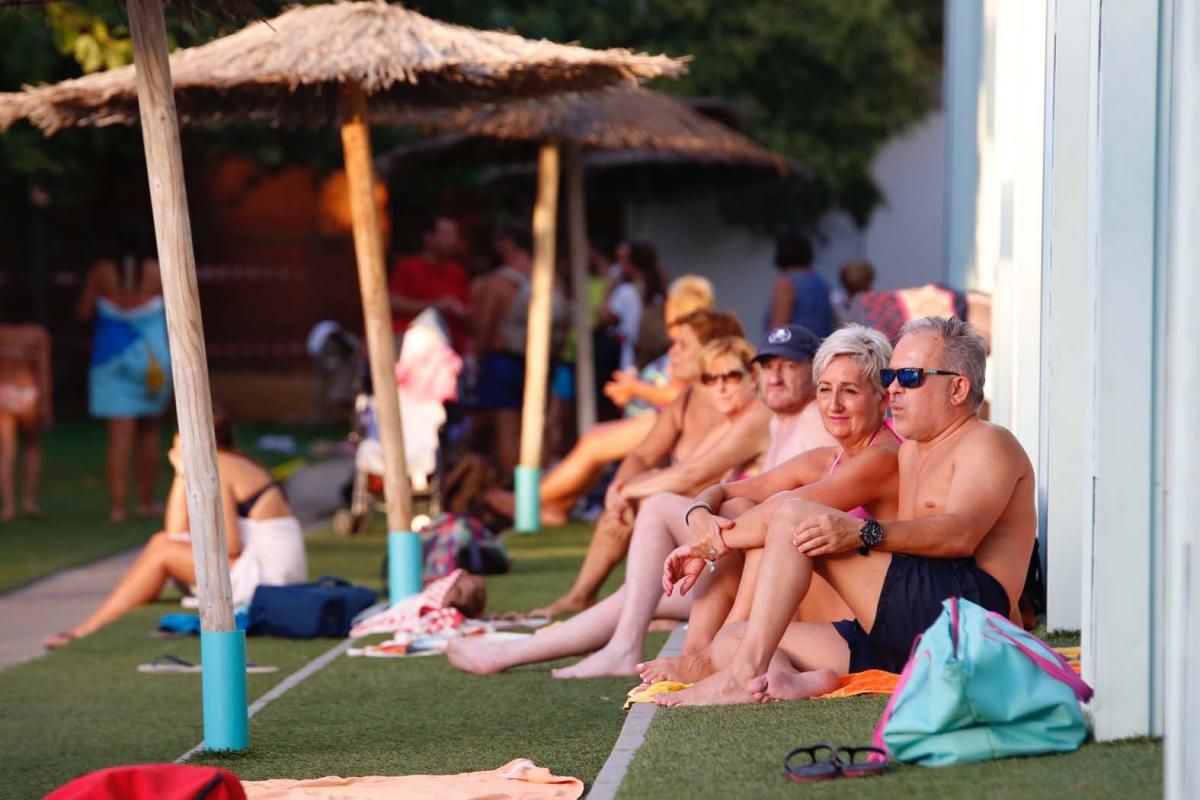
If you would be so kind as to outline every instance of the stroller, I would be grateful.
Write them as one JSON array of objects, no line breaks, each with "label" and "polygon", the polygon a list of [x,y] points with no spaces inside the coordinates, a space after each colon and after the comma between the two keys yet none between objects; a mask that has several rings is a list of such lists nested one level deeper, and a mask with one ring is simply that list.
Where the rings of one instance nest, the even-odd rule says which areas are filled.
[{"label": "stroller", "polygon": [[[405,333],[395,373],[400,402],[406,461],[413,497],[414,513],[431,517],[441,512],[441,432],[446,419],[445,403],[456,399],[458,375],[462,367],[462,359],[452,350],[441,317],[432,309],[427,309],[414,320]],[[375,398],[371,389],[364,351],[360,348],[358,356],[361,387],[355,398],[350,440],[355,446],[354,471],[346,491],[349,506],[334,513],[333,526],[336,534],[349,535],[365,531],[372,511],[384,509],[383,475],[384,467],[383,449],[377,422]]]}]

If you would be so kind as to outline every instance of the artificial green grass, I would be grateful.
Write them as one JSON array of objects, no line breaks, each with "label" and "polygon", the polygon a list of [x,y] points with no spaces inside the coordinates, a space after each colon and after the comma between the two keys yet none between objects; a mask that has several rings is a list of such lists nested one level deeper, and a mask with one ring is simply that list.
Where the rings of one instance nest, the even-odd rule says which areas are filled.
[{"label": "artificial green grass", "polygon": [[[1162,749],[1160,741],[1145,739],[1103,744],[1088,743],[1074,754],[994,761],[951,768],[925,768],[892,763],[887,775],[863,780],[842,779],[799,787],[783,775],[782,758],[791,748],[826,741],[846,745],[869,744],[887,697],[857,697],[754,706],[661,709],[656,713],[644,745],[638,751],[617,797],[622,798],[697,798],[739,796],[760,798],[793,797],[799,790],[812,797],[894,798],[899,797],[960,798],[1054,798],[1064,795],[1122,798],[1162,796]],[[1034,633],[1056,647],[1079,645],[1078,631],[1046,631],[1040,626]],[[696,781],[695,764],[702,763],[706,773],[721,776],[719,781]]]},{"label": "artificial green grass", "polygon": [[893,764],[886,775],[864,779],[842,779],[799,786],[782,775],[782,757],[793,747],[825,741],[848,744],[869,744],[874,726],[887,702],[885,697],[866,697],[738,707],[661,709],[656,713],[644,745],[638,751],[618,794],[618,798],[746,798],[842,797],[891,799],[901,797],[948,798],[1055,798],[1066,796],[1109,798],[1157,797],[1162,795],[1162,743],[1146,740],[1086,745],[1075,754],[1004,760],[947,768],[928,768]]},{"label": "artificial green grass", "polygon": [[108,522],[108,504],[104,473],[105,429],[99,422],[60,422],[43,436],[43,474],[39,494],[43,517],[36,519],[21,517],[11,523],[0,523],[0,592],[5,592],[62,569],[92,561],[144,543],[148,536],[161,527],[161,520],[132,520],[118,524]]},{"label": "artificial green grass", "polygon": [[[547,674],[552,665],[527,666],[504,675],[481,678],[453,670],[442,657],[384,660],[342,657],[273,703],[251,721],[251,750],[237,756],[205,754],[191,762],[225,764],[247,779],[325,775],[442,773],[495,768],[516,757],[528,757],[558,773],[592,780],[613,746],[624,718],[620,706],[630,680],[552,681]],[[149,635],[160,614],[179,610],[176,604],[160,603],[138,610],[99,633],[39,660],[0,671],[0,798],[34,798],[86,771],[119,764],[173,760],[202,739],[199,675],[137,674],[135,666],[167,651],[193,661],[200,656],[196,638],[161,640]],[[584,550],[588,531],[579,525],[531,536],[509,536],[505,544],[517,560],[513,574],[488,578],[491,611],[525,609],[550,601],[570,584]],[[377,588],[385,540],[379,535],[344,539],[321,533],[309,539],[310,574],[334,574]],[[280,666],[279,673],[249,676],[251,701],[336,642],[331,640],[302,642],[251,637],[247,655],[257,663]],[[660,633],[648,641],[648,650],[657,651],[664,638]]]}]

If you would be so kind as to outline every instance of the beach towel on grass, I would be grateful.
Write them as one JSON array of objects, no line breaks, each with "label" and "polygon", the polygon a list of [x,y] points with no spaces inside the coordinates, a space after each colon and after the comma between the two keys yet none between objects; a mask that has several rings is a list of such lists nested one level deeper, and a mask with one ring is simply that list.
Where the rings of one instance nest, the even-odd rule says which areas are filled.
[{"label": "beach towel on grass", "polygon": [[[812,699],[831,699],[863,695],[882,694],[892,694],[899,677],[898,674],[879,670],[867,670],[861,672],[840,676],[837,688]],[[682,691],[693,684],[673,681],[661,681],[648,685],[641,685],[629,691],[624,707],[626,711],[635,703],[653,703],[657,694]]]},{"label": "beach towel on grass", "polygon": [[583,793],[584,785],[578,778],[557,776],[527,759],[517,759],[495,770],[449,775],[423,775],[396,777],[375,776],[350,778],[332,777],[304,780],[276,779],[260,781],[243,781],[247,800],[428,800],[567,800],[577,800]]},{"label": "beach towel on grass", "polygon": [[454,585],[467,573],[461,569],[456,569],[448,575],[432,582],[420,593],[404,600],[388,609],[359,622],[350,632],[350,638],[358,638],[371,634],[386,633],[416,635],[431,634],[460,628],[466,620],[461,612],[447,604],[447,598]]}]

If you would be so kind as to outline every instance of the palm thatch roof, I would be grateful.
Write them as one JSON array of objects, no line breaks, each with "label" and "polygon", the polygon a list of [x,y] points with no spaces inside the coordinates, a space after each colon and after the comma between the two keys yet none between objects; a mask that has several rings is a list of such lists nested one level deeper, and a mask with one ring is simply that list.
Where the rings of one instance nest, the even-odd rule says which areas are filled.
[{"label": "palm thatch roof", "polygon": [[[475,30],[434,20],[402,7],[377,1],[296,7],[269,21],[252,23],[237,33],[171,54],[171,63],[178,113],[183,122],[211,119],[246,118],[285,124],[323,123],[335,118],[338,85],[360,81],[374,107],[427,107],[508,97],[526,97],[681,74],[685,60],[639,54],[621,49],[600,50],[527,39],[511,33]],[[47,133],[75,125],[133,124],[138,118],[134,66],[128,66],[22,92],[20,98],[5,100],[16,107],[0,110],[0,127],[5,117],[25,117]]]},{"label": "palm thatch roof", "polygon": [[654,90],[616,86],[593,91],[564,93],[547,97],[443,110],[394,112],[387,110],[372,113],[373,120],[415,125],[436,132],[456,133],[505,141],[544,141],[549,139],[575,142],[588,149],[650,152],[673,156],[680,160],[768,167],[783,175],[794,171],[794,164],[784,157],[762,147],[744,135],[696,111],[683,101]]}]

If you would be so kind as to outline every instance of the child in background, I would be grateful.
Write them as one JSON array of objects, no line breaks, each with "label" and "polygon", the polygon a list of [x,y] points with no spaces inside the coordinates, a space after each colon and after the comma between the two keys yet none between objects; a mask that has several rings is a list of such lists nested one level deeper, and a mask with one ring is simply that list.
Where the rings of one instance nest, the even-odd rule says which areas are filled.
[{"label": "child in background", "polygon": [[835,289],[831,294],[831,301],[840,326],[853,321],[851,306],[855,296],[872,289],[876,275],[875,269],[871,263],[863,258],[844,262],[840,269],[841,287]]}]

